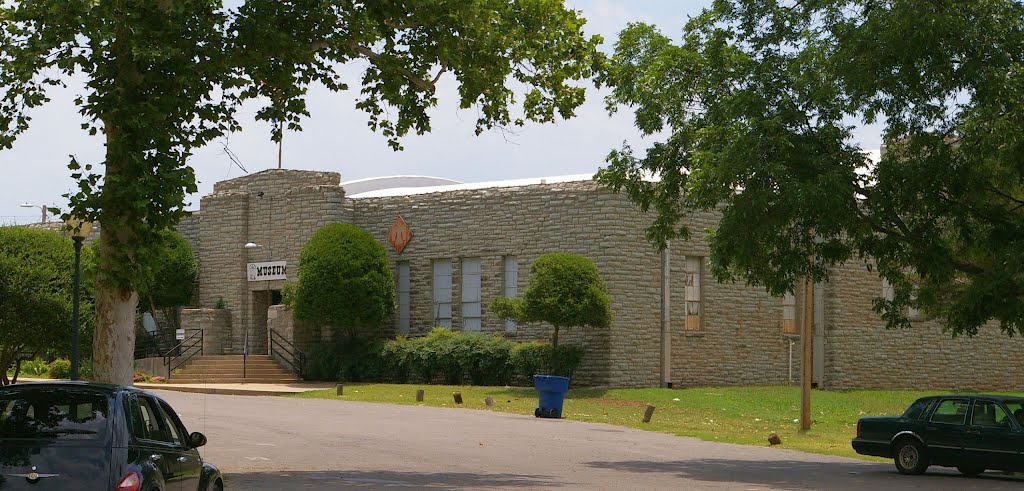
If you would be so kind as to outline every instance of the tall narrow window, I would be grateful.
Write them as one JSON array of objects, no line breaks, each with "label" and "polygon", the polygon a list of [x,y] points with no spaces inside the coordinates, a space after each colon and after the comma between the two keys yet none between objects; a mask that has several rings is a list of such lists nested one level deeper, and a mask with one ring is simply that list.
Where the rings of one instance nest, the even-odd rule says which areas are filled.
[{"label": "tall narrow window", "polygon": [[398,269],[398,332],[404,334],[410,332],[410,294],[411,290],[410,271],[410,266],[408,261],[402,261],[397,263]]},{"label": "tall narrow window", "polygon": [[[503,288],[503,296],[510,298],[515,298],[518,294],[518,259],[514,256],[505,256],[504,261]],[[515,332],[517,328],[516,322],[510,318],[505,321],[505,332]]]},{"label": "tall narrow window", "polygon": [[686,330],[696,331],[700,329],[701,323],[701,281],[702,257],[686,256],[686,284],[685,293],[686,315]]},{"label": "tall narrow window", "polygon": [[464,258],[462,261],[462,279],[461,290],[463,330],[468,331],[481,331],[481,266],[479,258]]},{"label": "tall narrow window", "polygon": [[[882,276],[882,298],[887,301],[893,301],[895,298],[895,292],[894,288],[886,278]],[[919,309],[911,306],[906,306],[906,315],[908,320],[915,321],[920,320],[921,317]],[[911,299],[912,301],[916,298],[912,295]]]},{"label": "tall narrow window", "polygon": [[452,327],[452,278],[451,261],[447,259],[442,259],[433,261],[433,318],[435,327]]},{"label": "tall narrow window", "polygon": [[788,334],[797,334],[796,319],[796,308],[795,295],[792,293],[786,293],[782,299],[782,303],[783,333]]},{"label": "tall narrow window", "polygon": [[893,301],[895,297],[895,293],[894,288],[890,283],[887,278],[883,277],[881,278],[882,294],[882,298],[887,301]]}]

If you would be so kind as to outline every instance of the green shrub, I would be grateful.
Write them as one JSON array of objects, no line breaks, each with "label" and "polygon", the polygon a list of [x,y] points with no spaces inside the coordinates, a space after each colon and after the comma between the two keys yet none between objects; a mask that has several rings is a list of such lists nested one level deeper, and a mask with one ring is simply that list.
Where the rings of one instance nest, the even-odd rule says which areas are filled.
[{"label": "green shrub", "polygon": [[340,367],[338,353],[336,353],[335,346],[330,343],[322,343],[313,346],[306,354],[305,363],[303,367],[303,377],[306,380],[317,381],[337,381]]},{"label": "green shrub", "polygon": [[337,342],[319,344],[309,351],[303,377],[309,380],[406,383],[410,382],[485,385],[533,385],[533,374],[540,373],[571,376],[582,360],[584,350],[576,346],[560,346],[556,348],[545,342],[516,343],[500,335],[475,332],[454,332],[445,328],[434,328],[426,336],[413,338],[402,336],[386,341],[339,337]]},{"label": "green shrub", "polygon": [[562,345],[557,347],[541,342],[527,342],[516,345],[511,351],[511,364],[514,368],[517,384],[532,385],[534,374],[544,374],[565,376],[571,378],[581,362],[585,353],[582,347],[570,345]]},{"label": "green shrub", "polygon": [[337,377],[339,381],[350,382],[378,382],[391,381],[390,368],[382,356],[384,344],[382,340],[371,340],[356,338],[349,338],[338,344],[336,351],[338,355],[338,369]]},{"label": "green shrub", "polygon": [[320,228],[301,249],[295,287],[289,287],[289,304],[296,319],[318,326],[329,326],[344,329],[351,338],[362,332],[372,332],[390,318],[395,308],[395,286],[385,247],[368,232],[351,224],[333,223]]},{"label": "green shrub", "polygon": [[48,375],[49,371],[49,365],[45,360],[38,358],[31,360],[26,360],[21,363],[20,368],[19,377],[23,376],[28,377],[44,377]]},{"label": "green shrub", "polygon": [[58,379],[66,379],[70,378],[71,362],[67,359],[60,358],[51,362],[48,368],[48,374],[49,378]]}]

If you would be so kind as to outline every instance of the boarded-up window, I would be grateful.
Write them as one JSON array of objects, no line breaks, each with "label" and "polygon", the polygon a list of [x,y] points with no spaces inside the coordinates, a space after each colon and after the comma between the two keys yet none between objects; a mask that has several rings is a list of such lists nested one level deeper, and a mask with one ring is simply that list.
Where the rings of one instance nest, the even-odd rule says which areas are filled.
[{"label": "boarded-up window", "polygon": [[461,289],[462,311],[463,330],[468,331],[481,331],[481,264],[479,258],[464,258],[462,261],[462,278]]},{"label": "boarded-up window", "polygon": [[433,261],[433,310],[434,326],[452,328],[452,278],[451,261],[447,259]]},{"label": "boarded-up window", "polygon": [[[503,296],[510,298],[515,298],[518,294],[518,259],[514,256],[505,256],[504,261],[503,288]],[[515,332],[517,328],[516,322],[510,318],[505,321],[505,332]]]},{"label": "boarded-up window", "polygon": [[701,283],[702,257],[686,257],[686,271],[685,278],[686,282],[685,293],[686,317],[686,330],[693,331],[700,330],[701,326],[702,310]]},{"label": "boarded-up window", "polygon": [[410,333],[410,299],[411,295],[410,266],[408,261],[402,261],[397,263],[398,271],[398,283],[397,287],[398,299],[398,333]]},{"label": "boarded-up window", "polygon": [[786,293],[782,299],[782,325],[783,333],[788,334],[797,334],[796,317],[796,308],[795,295],[792,293]]}]

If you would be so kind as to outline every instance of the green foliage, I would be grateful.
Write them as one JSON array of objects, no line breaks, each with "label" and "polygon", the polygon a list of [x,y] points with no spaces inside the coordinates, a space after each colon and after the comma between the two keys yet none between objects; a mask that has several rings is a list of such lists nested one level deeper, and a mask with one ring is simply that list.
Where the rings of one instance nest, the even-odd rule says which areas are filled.
[{"label": "green foliage", "polygon": [[612,318],[611,301],[604,283],[596,267],[590,259],[577,254],[565,253],[554,253],[541,256],[533,263],[527,288],[521,299],[497,298],[490,306],[499,317],[513,318],[522,323],[535,322],[548,322],[554,327],[552,345],[557,347],[560,328],[586,326],[602,328],[610,326]]},{"label": "green foliage", "polygon": [[584,349],[574,346],[562,346],[555,348],[549,344],[537,342],[516,343],[501,336],[474,332],[453,331],[443,328],[435,328],[425,336],[412,338],[403,336],[388,341],[353,338],[337,338],[334,342],[318,344],[308,351],[303,377],[307,380],[358,382],[385,382],[406,383],[411,382],[484,385],[533,385],[533,374],[544,373],[571,376],[582,360]]},{"label": "green foliage", "polygon": [[189,244],[181,234],[170,230],[164,230],[159,234],[160,242],[159,259],[153,269],[152,276],[139,284],[138,291],[140,296],[151,298],[154,306],[158,309],[173,308],[189,304],[196,289],[199,271],[198,263]]},{"label": "green foliage", "polygon": [[510,353],[511,363],[515,367],[517,379],[529,385],[533,380],[533,375],[538,374],[558,375],[571,378],[583,359],[585,352],[582,347],[569,345],[554,346],[546,343],[536,342],[529,342],[516,345]]},{"label": "green foliage", "polygon": [[305,363],[303,367],[303,378],[306,380],[329,381],[337,381],[337,377],[340,369],[339,356],[336,351],[336,347],[330,343],[319,343],[312,346],[305,354]]},{"label": "green foliage", "polygon": [[[72,322],[72,288],[74,269],[74,250],[72,241],[54,232],[20,227],[0,227],[0,374],[4,374],[19,358],[30,358],[48,351],[65,354],[70,351],[70,333]],[[82,283],[80,295],[80,317],[81,337],[86,343],[91,337],[93,320],[91,284]],[[86,247],[82,252],[82,263],[87,264],[93,260]]]},{"label": "green foliage", "polygon": [[[175,226],[185,215],[185,196],[198,191],[193,170],[186,161],[196,149],[241,128],[235,116],[242,103],[255,101],[257,120],[283,122],[289,130],[299,130],[301,118],[308,115],[305,98],[310,85],[321,84],[334,92],[349,88],[342,80],[345,64],[359,64],[363,72],[356,107],[367,114],[370,128],[380,131],[397,150],[401,136],[430,131],[429,109],[436,105],[436,82],[444,73],[458,80],[460,107],[478,109],[477,131],[531,121],[546,122],[571,117],[584,100],[584,89],[574,82],[593,77],[602,67],[604,56],[597,50],[601,38],[583,36],[584,19],[557,0],[501,0],[374,2],[283,2],[276,0],[249,0],[229,6],[218,0],[127,1],[40,0],[0,5],[0,149],[8,148],[29,127],[30,111],[48,101],[46,90],[76,76],[86,80],[84,93],[75,100],[88,134],[103,137],[106,153],[100,162],[81,162],[72,157],[68,166],[77,188],[69,194],[69,215],[102,224],[97,312],[104,320],[98,346],[120,346],[117,353],[103,354],[102,361],[119,367],[98,367],[101,379],[115,377],[130,361],[130,347],[115,342],[132,327],[114,321],[113,311],[138,302],[131,292],[147,282],[160,262],[160,233]],[[272,139],[280,140],[280,126],[275,124]],[[521,102],[523,117],[511,116]]]},{"label": "green foliage", "polygon": [[549,373],[571,375],[582,360],[583,349],[575,346],[565,346],[555,349],[549,344],[537,342],[517,343],[506,339],[502,336],[471,332],[451,331],[444,328],[435,328],[426,336],[414,338],[400,337],[384,344],[381,356],[390,367],[391,379],[396,382],[419,381],[428,383],[441,382],[453,384],[468,383],[475,385],[533,385],[532,376],[537,373]]},{"label": "green foliage", "polygon": [[71,363],[69,359],[59,358],[51,362],[49,365],[47,373],[49,378],[58,379],[67,379],[70,377]]},{"label": "green foliage", "polygon": [[389,319],[394,310],[395,284],[384,247],[369,233],[351,224],[334,223],[322,227],[309,239],[300,252],[297,280],[291,305],[296,319],[320,326],[341,327],[351,334],[359,331],[378,327]]},{"label": "green foliage", "polygon": [[[906,307],[913,307],[942,322],[953,335],[973,335],[988,321],[997,320],[1005,334],[1024,333],[1024,218],[1019,209],[1024,199],[1021,134],[1024,128],[1024,4],[1010,0],[970,0],[937,3],[900,1],[768,2],[753,0],[722,0],[686,25],[678,45],[649,25],[632,24],[622,32],[605,81],[614,88],[608,105],[633,107],[636,125],[646,135],[667,135],[640,156],[627,146],[612,153],[597,178],[613,190],[624,190],[641,209],[657,212],[647,236],[659,246],[674,238],[689,238],[685,219],[693,210],[722,210],[721,222],[709,236],[712,274],[721,281],[744,280],[780,296],[807,274],[826,281],[833,266],[868,257],[895,288],[895,301],[875,301],[890,327],[907,326]],[[854,141],[855,124],[880,125],[888,150],[876,165]]]},{"label": "green foliage", "polygon": [[45,360],[38,358],[30,360],[26,360],[21,363],[19,376],[38,378],[47,376],[49,372],[49,364]]},{"label": "green foliage", "polygon": [[225,303],[223,299],[223,297],[219,297],[214,307],[216,309],[224,309],[226,308]]}]

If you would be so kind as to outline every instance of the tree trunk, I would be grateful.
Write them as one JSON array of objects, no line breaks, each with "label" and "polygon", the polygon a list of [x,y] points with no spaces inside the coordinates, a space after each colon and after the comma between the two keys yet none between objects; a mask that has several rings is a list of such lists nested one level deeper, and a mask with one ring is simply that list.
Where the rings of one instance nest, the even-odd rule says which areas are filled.
[{"label": "tree trunk", "polygon": [[[93,354],[93,380],[120,385],[131,385],[133,381],[134,368],[135,320],[139,299],[136,291],[117,285],[109,276],[110,272],[101,266],[96,287],[96,309]],[[114,249],[114,237],[129,231],[119,230],[115,227],[109,226],[102,229],[100,243],[101,264],[117,264],[129,260],[127,256]]]},{"label": "tree trunk", "polygon": [[557,349],[559,337],[559,326],[555,325],[557,326],[554,326],[554,330],[552,342],[552,346]]},{"label": "tree trunk", "polygon": [[96,291],[96,324],[93,351],[93,380],[120,385],[131,385],[133,381],[135,333],[135,314],[138,303],[138,297],[136,292],[121,288],[114,288],[100,284]]}]

